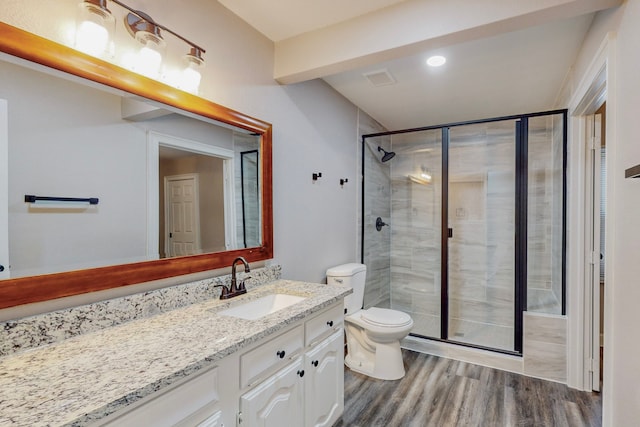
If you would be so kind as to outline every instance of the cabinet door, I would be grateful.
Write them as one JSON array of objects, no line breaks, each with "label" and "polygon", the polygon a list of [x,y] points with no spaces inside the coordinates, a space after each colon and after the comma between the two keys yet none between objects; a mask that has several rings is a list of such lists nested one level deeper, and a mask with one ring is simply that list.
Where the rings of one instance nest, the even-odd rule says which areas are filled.
[{"label": "cabinet door", "polygon": [[240,397],[240,426],[265,427],[303,426],[303,395],[304,389],[303,384],[305,372],[303,368],[302,358],[298,357],[289,365],[264,381]]},{"label": "cabinet door", "polygon": [[344,408],[344,355],[343,330],[341,329],[310,350],[305,355],[305,381],[306,412],[305,419],[305,426],[332,426],[342,413]]}]

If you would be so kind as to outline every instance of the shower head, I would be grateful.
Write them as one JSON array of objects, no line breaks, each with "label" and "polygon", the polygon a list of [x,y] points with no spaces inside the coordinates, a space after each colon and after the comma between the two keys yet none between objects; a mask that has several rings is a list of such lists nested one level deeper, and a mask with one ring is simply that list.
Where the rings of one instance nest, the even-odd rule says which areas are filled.
[{"label": "shower head", "polygon": [[381,160],[382,162],[386,162],[392,159],[396,154],[396,153],[391,151],[389,152],[388,152],[382,148],[383,147],[378,146],[378,151],[383,153],[383,156]]}]

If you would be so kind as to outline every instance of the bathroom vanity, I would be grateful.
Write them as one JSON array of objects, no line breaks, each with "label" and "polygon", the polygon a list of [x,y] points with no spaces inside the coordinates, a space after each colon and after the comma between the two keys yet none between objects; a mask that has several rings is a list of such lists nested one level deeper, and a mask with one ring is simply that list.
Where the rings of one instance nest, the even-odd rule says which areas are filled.
[{"label": "bathroom vanity", "polygon": [[[0,413],[0,425],[140,426],[144,425],[217,426],[290,425],[303,426],[332,425],[343,411],[343,298],[352,291],[346,287],[278,280],[230,300],[210,300],[32,349],[0,359],[0,399],[3,403]],[[293,295],[305,298],[252,320],[223,313],[273,294]]]}]

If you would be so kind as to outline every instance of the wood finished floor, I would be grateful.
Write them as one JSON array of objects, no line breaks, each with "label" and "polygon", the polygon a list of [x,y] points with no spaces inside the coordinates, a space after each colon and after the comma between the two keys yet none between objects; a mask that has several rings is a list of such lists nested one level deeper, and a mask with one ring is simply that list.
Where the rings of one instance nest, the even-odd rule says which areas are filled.
[{"label": "wood finished floor", "polygon": [[332,427],[394,427],[398,426],[423,427],[430,426],[439,427],[462,426],[502,427],[601,426],[601,399],[599,394],[573,390],[562,384],[532,378],[508,372],[424,354],[403,350],[407,373],[403,379],[395,381],[380,381],[354,372],[345,367],[345,409],[342,417]]}]

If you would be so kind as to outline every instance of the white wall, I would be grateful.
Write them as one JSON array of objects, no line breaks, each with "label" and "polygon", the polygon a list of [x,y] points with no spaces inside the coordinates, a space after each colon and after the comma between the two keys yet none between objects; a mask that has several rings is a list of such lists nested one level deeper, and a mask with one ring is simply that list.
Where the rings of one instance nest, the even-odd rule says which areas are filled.
[{"label": "white wall", "polygon": [[640,0],[629,0],[618,9],[598,14],[584,43],[575,65],[571,83],[574,90],[584,76],[588,67],[608,32],[615,32],[614,87],[609,87],[607,112],[615,111],[615,121],[608,120],[607,126],[612,128],[615,138],[607,140],[609,162],[608,167],[607,244],[607,280],[605,286],[605,340],[603,397],[604,403],[604,426],[636,426],[640,415],[640,368],[638,364],[640,348],[637,326],[640,322],[640,285],[638,281],[640,270],[638,259],[640,252],[640,222],[637,214],[640,209],[640,179],[624,179],[624,170],[640,162],[640,144],[638,140],[637,121],[640,114],[640,50]]},{"label": "white wall", "polygon": [[[120,116],[120,97],[11,64],[0,62],[0,73],[4,83],[0,88],[0,97],[8,100],[9,122],[9,191],[8,195],[9,229],[9,257],[11,265],[11,278],[111,264],[145,260],[147,239],[146,172],[146,131],[122,120]],[[37,209],[24,202],[24,194],[67,197],[98,197],[99,205],[85,209]]]},{"label": "white wall", "polygon": [[[280,86],[273,80],[273,44],[215,1],[184,0],[177,6],[174,0],[129,1],[133,6],[150,14],[155,20],[168,26],[204,47],[207,64],[202,84],[201,95],[215,102],[264,120],[273,124],[274,206],[274,226],[275,260],[283,265],[283,278],[322,282],[326,268],[344,262],[356,261],[358,179],[355,175],[357,168],[357,108],[320,80],[290,86]],[[18,1],[10,0],[0,13],[0,20],[45,34],[52,38],[64,38],[65,30],[48,24],[45,18],[31,16],[37,8],[50,16],[60,10],[71,11],[77,1],[64,0],[65,7],[54,8],[35,0]],[[324,176],[314,184],[311,178],[313,172],[321,172]],[[348,178],[349,182],[342,188],[339,184],[339,178]]]}]

